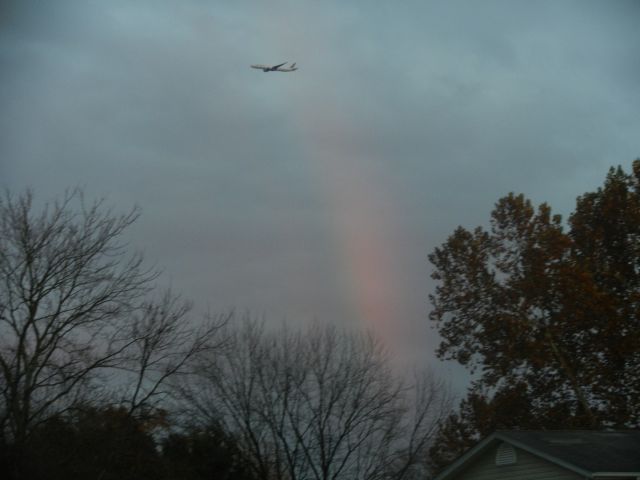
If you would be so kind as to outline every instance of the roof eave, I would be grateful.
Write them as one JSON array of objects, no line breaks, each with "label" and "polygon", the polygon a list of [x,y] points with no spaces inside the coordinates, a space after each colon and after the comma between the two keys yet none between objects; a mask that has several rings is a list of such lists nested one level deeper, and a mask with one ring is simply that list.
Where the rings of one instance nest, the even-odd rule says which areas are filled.
[{"label": "roof eave", "polygon": [[481,441],[465,453],[434,478],[434,480],[445,480],[451,475],[457,472],[466,465],[468,461],[489,447],[489,445],[497,438],[497,433],[493,433]]},{"label": "roof eave", "polygon": [[523,443],[513,439],[499,431],[487,437],[460,457],[453,463],[433,479],[436,480],[445,480],[451,475],[462,469],[468,462],[487,449],[492,443],[497,441],[506,442],[518,448],[559,466],[578,474],[586,478],[591,478],[591,472],[586,471],[548,455],[538,451]]},{"label": "roof eave", "polygon": [[608,477],[627,478],[640,478],[640,471],[638,472],[595,472],[591,475],[593,479],[594,478]]},{"label": "roof eave", "polygon": [[593,472],[583,469],[556,457],[545,453],[517,440],[512,439],[507,434],[503,434],[500,432],[496,432],[496,437],[511,444],[516,447],[556,465],[587,478],[592,478]]},{"label": "roof eave", "polygon": [[451,475],[464,468],[467,463],[488,448],[493,442],[498,441],[506,442],[520,449],[565,469],[573,472],[585,478],[602,478],[606,477],[623,478],[636,478],[640,480],[640,472],[593,472],[583,469],[556,457],[540,451],[524,443],[509,437],[508,433],[498,431],[487,437],[460,457],[453,463],[433,479],[436,480],[446,480]]}]

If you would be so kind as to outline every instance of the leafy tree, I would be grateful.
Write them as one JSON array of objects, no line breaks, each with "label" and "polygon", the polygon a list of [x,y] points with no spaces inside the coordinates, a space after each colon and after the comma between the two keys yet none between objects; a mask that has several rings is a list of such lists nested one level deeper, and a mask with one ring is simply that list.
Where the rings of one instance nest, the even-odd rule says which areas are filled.
[{"label": "leafy tree", "polygon": [[20,454],[20,472],[23,477],[35,480],[68,480],[94,478],[99,478],[104,480],[153,479],[163,478],[164,471],[152,434],[154,427],[153,422],[140,420],[130,415],[125,407],[97,409],[92,406],[47,419],[33,429]]},{"label": "leafy tree", "polygon": [[575,245],[575,256],[593,278],[601,304],[601,315],[594,316],[589,338],[595,346],[590,349],[594,360],[585,365],[593,379],[594,397],[604,402],[601,409],[608,413],[600,417],[607,423],[619,426],[640,426],[640,341],[640,159],[633,162],[633,174],[627,175],[619,168],[609,172],[604,187],[595,192],[586,194],[579,198],[576,210],[570,219],[571,230],[570,234]]},{"label": "leafy tree", "polygon": [[11,478],[16,461],[20,462],[19,469],[20,475],[31,480],[79,480],[89,478],[96,478],[104,480],[150,479],[157,480],[250,480],[254,478],[242,460],[235,439],[214,426],[203,428],[194,427],[177,430],[167,423],[167,412],[160,410],[150,413],[143,419],[131,415],[127,406],[98,408],[87,406],[48,419],[33,429],[18,458],[14,458],[17,452],[12,444],[0,449],[0,470]]},{"label": "leafy tree", "polygon": [[640,214],[640,160],[633,162],[633,174],[627,174],[620,167],[610,169],[602,188],[578,197],[575,211],[566,224],[545,203],[536,208],[522,195],[510,194],[497,202],[488,229],[480,227],[470,231],[460,227],[428,257],[435,268],[431,276],[439,282],[430,298],[433,308],[430,314],[442,338],[438,351],[439,358],[456,360],[478,375],[459,413],[450,419],[442,435],[453,436],[456,429],[460,430],[461,448],[495,428],[630,427],[640,426]]},{"label": "leafy tree", "polygon": [[161,442],[162,456],[167,479],[194,480],[250,480],[254,478],[246,464],[242,460],[241,454],[236,439],[222,431],[219,427],[209,426],[205,428],[192,427],[181,433],[172,433]]}]

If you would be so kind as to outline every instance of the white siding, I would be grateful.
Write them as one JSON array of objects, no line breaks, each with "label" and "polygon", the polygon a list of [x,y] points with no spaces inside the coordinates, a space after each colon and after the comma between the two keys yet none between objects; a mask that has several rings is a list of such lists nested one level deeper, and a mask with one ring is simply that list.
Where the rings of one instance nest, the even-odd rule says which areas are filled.
[{"label": "white siding", "polygon": [[578,480],[583,478],[575,473],[555,465],[519,449],[516,449],[516,456],[517,460],[515,464],[499,466],[496,465],[496,455],[497,447],[494,447],[469,465],[465,470],[454,476],[455,480]]}]

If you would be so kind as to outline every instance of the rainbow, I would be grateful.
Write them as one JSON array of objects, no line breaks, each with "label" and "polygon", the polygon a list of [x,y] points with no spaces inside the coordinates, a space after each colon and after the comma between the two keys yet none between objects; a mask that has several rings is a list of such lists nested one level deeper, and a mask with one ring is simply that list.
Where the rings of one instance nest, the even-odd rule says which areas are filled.
[{"label": "rainbow", "polygon": [[394,247],[391,243],[397,231],[392,223],[395,217],[394,202],[384,187],[385,183],[373,166],[375,159],[368,158],[362,153],[363,145],[359,145],[354,135],[349,135],[353,130],[338,107],[329,103],[319,109],[317,104],[309,115],[302,114],[297,120],[303,155],[310,166],[312,176],[320,181],[323,194],[329,199],[333,234],[338,260],[338,275],[346,280],[351,315],[368,330],[372,332],[391,349],[400,344],[399,332],[397,328],[404,295],[402,278],[392,255]]},{"label": "rainbow", "polygon": [[[289,52],[281,58],[291,58],[301,62],[300,70],[286,80],[286,94],[294,106],[289,111],[293,124],[292,142],[298,141],[300,160],[308,164],[310,181],[317,183],[330,205],[331,231],[336,251],[336,283],[346,286],[350,313],[360,324],[373,333],[390,349],[403,345],[401,322],[402,312],[406,312],[406,284],[400,268],[402,263],[392,256],[397,247],[395,240],[400,230],[393,223],[401,216],[395,210],[396,204],[386,186],[382,171],[376,171],[375,165],[376,159],[366,154],[367,142],[357,139],[363,137],[350,118],[350,112],[342,98],[326,87],[343,85],[342,78],[330,78],[344,71],[335,61],[341,61],[334,55],[340,47],[320,29],[314,32],[312,26],[335,21],[334,17],[321,8],[300,7],[294,2],[286,0],[272,4],[263,12],[269,20],[264,25],[263,37],[269,39],[278,51]],[[311,91],[309,82],[317,81],[317,77],[307,74],[303,52],[313,52],[314,64],[322,77],[317,89]],[[349,7],[339,15],[347,18],[358,13]],[[330,69],[322,69],[322,58],[330,59]]]}]

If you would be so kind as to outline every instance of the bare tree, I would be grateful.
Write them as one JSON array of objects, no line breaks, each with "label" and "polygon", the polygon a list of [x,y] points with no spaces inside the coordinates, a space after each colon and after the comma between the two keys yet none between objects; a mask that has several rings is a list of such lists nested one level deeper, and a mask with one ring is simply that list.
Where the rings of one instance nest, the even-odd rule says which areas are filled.
[{"label": "bare tree", "polygon": [[429,478],[431,471],[428,465],[428,450],[437,436],[441,426],[452,409],[454,397],[448,385],[444,380],[437,378],[430,370],[415,373],[413,380],[409,387],[405,398],[406,410],[399,428],[403,433],[395,451],[391,470],[393,473],[392,478],[396,480]]},{"label": "bare tree", "polygon": [[191,309],[191,304],[168,290],[161,294],[160,299],[146,299],[132,315],[128,326],[131,340],[120,363],[113,368],[120,380],[120,394],[115,401],[124,406],[130,415],[145,416],[157,411],[159,405],[166,404],[165,400],[172,395],[174,388],[171,381],[178,377],[194,373],[192,363],[196,355],[221,348],[225,341],[224,336],[215,334],[228,322],[229,315],[206,315],[205,321],[195,324],[185,318]]},{"label": "bare tree", "polygon": [[238,437],[246,460],[259,478],[335,480],[339,478],[368,479],[399,479],[411,477],[425,458],[426,449],[442,416],[448,413],[448,390],[440,383],[427,379],[409,386],[393,375],[384,349],[373,336],[341,332],[333,327],[315,326],[303,332],[291,332],[287,328],[274,332],[266,331],[263,324],[247,320],[229,333],[230,342],[227,348],[203,359],[196,382],[182,392],[194,413],[205,422],[221,422],[223,428]]},{"label": "bare tree", "polygon": [[129,254],[121,239],[123,232],[139,217],[136,209],[124,215],[114,215],[100,201],[87,205],[80,190],[66,192],[61,200],[47,205],[37,214],[31,191],[14,197],[8,192],[0,201],[0,397],[0,433],[4,442],[20,446],[35,426],[78,405],[106,391],[114,372],[128,372],[114,375],[130,385],[120,398],[132,415],[154,405],[165,393],[164,387],[168,378],[181,372],[195,353],[208,347],[208,341],[218,326],[214,321],[199,330],[191,329],[186,317],[190,306],[168,291],[157,303],[148,299],[158,272],[144,267],[141,253]]}]

